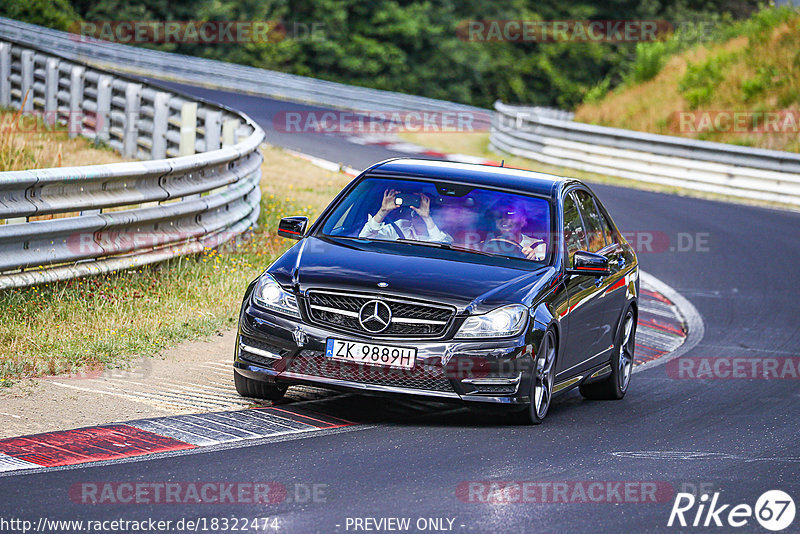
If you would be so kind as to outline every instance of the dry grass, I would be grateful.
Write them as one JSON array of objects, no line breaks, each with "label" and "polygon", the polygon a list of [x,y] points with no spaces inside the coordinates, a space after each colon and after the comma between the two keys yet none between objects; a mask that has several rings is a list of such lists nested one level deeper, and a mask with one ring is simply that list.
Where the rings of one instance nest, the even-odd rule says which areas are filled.
[{"label": "dry grass", "polygon": [[0,172],[40,168],[75,166],[90,164],[103,164],[124,161],[121,156],[109,149],[97,150],[93,142],[81,137],[70,139],[64,127],[47,127],[41,120],[22,117],[20,111],[0,110]]},{"label": "dry grass", "polygon": [[688,105],[678,89],[678,81],[686,74],[687,64],[704,62],[712,55],[721,51],[735,52],[743,49],[747,42],[747,38],[739,38],[723,45],[709,49],[702,47],[672,57],[657,76],[652,80],[611,93],[605,99],[593,105],[585,104],[576,110],[575,121],[670,135],[666,122],[676,110],[688,110]]},{"label": "dry grass", "polygon": [[[126,161],[120,155],[109,148],[96,146],[93,142],[81,137],[70,138],[64,126],[48,126],[39,118],[32,116],[23,116],[20,111],[0,111],[0,172],[22,170],[34,168],[47,168],[77,166],[89,164],[102,164]],[[78,212],[29,217],[29,221],[45,220],[75,216]]]},{"label": "dry grass", "polygon": [[733,131],[729,128],[682,132],[676,113],[689,111],[700,114],[744,112],[756,117],[773,112],[794,114],[795,119],[800,116],[800,15],[796,14],[774,27],[768,27],[746,37],[740,36],[709,48],[701,47],[673,57],[653,80],[614,91],[597,103],[586,104],[576,109],[576,120],[584,122],[642,131],[771,149],[800,152],[800,137],[796,128],[773,133],[753,129]]},{"label": "dry grass", "polygon": [[281,150],[273,148],[268,148],[264,158],[269,157],[269,165],[262,166],[262,190],[265,200],[269,203],[276,201],[287,203],[303,208],[312,218],[316,218],[332,199],[352,178],[346,174],[329,172],[312,165],[306,161]]},{"label": "dry grass", "polygon": [[339,189],[350,180],[348,176],[323,170],[273,147],[263,146],[265,162],[262,166],[262,211],[258,226],[247,240],[241,239],[219,250],[208,250],[201,254],[135,270],[20,289],[0,291],[0,375],[5,385],[15,378],[57,374],[87,369],[124,366],[129,359],[152,354],[186,339],[207,335],[234,325],[245,288],[270,262],[292,242],[275,236],[279,217],[296,214],[316,217]]},{"label": "dry grass", "polygon": [[497,154],[491,154],[488,150],[488,144],[489,132],[481,132],[443,133],[418,133],[404,132],[399,135],[402,139],[420,146],[432,148],[447,153],[453,154],[457,153],[480,156],[492,159],[496,159]]}]

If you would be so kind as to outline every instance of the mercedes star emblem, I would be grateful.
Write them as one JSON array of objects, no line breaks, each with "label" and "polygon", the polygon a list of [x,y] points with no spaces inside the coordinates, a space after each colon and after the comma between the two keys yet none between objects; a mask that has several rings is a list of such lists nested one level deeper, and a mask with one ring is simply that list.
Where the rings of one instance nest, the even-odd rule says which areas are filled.
[{"label": "mercedes star emblem", "polygon": [[379,333],[387,329],[391,322],[392,314],[391,310],[387,304],[379,300],[373,300],[364,304],[359,311],[359,322],[364,329],[372,333]]}]

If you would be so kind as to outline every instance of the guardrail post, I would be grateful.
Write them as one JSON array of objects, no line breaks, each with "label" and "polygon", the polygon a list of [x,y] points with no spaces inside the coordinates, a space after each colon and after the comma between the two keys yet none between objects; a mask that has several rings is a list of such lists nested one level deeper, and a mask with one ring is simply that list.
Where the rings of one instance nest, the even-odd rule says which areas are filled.
[{"label": "guardrail post", "polygon": [[213,111],[207,110],[204,124],[205,136],[205,152],[220,149],[221,137],[222,112],[218,111]]},{"label": "guardrail post", "polygon": [[57,123],[57,96],[59,85],[59,74],[58,70],[59,60],[55,58],[49,58],[46,60],[45,75],[45,104],[44,109],[45,115],[44,120],[45,124],[52,126]]},{"label": "guardrail post", "polygon": [[24,112],[29,112],[33,110],[33,102],[34,98],[33,91],[34,65],[34,52],[31,50],[24,50],[21,54],[21,102],[25,102],[22,107]]},{"label": "guardrail post", "polygon": [[68,133],[70,138],[76,138],[83,130],[83,110],[82,106],[84,97],[84,77],[85,69],[83,66],[73,65],[70,71],[70,77],[68,127]]},{"label": "guardrail post", "polygon": [[195,149],[197,122],[197,102],[187,102],[182,105],[181,110],[180,142],[179,145],[179,155],[183,156],[195,154]]},{"label": "guardrail post", "polygon": [[11,83],[10,79],[11,67],[11,44],[3,41],[0,45],[0,106],[8,108],[11,103]]},{"label": "guardrail post", "polygon": [[230,146],[236,144],[236,132],[239,125],[239,121],[235,119],[230,119],[223,122],[222,129],[222,147]]},{"label": "guardrail post", "polygon": [[123,139],[123,148],[122,155],[125,157],[135,157],[138,152],[138,124],[141,101],[142,84],[128,83],[125,89],[125,119]]},{"label": "guardrail post", "polygon": [[113,77],[106,75],[102,75],[98,77],[97,86],[97,115],[95,118],[95,131],[98,138],[104,141],[108,141],[110,137],[110,113]]},{"label": "guardrail post", "polygon": [[171,97],[170,93],[161,92],[157,92],[154,97],[153,106],[154,111],[153,116],[153,125],[151,155],[151,159],[161,159],[166,158],[167,142],[166,136],[168,128],[169,110],[169,101]]}]

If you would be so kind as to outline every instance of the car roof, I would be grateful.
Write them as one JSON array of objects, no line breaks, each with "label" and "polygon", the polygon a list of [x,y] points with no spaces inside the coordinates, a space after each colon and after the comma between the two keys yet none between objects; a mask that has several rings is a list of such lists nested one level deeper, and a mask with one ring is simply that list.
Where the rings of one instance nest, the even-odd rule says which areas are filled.
[{"label": "car roof", "polygon": [[543,173],[519,169],[480,164],[460,163],[448,161],[407,158],[397,158],[378,163],[367,171],[366,175],[395,176],[410,176],[477,185],[513,190],[551,197],[562,187],[576,180]]}]

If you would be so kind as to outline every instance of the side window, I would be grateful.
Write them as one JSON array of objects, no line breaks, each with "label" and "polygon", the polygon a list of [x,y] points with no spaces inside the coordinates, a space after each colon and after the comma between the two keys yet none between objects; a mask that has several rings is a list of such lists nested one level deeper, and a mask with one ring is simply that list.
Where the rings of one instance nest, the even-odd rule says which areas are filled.
[{"label": "side window", "polygon": [[567,265],[571,267],[573,264],[573,257],[576,251],[586,249],[586,238],[582,220],[576,204],[571,194],[564,197],[564,237],[567,249],[568,259]]},{"label": "side window", "polygon": [[584,222],[587,226],[586,230],[589,246],[588,251],[592,252],[596,252],[604,248],[606,244],[603,227],[603,221],[591,195],[587,192],[579,189],[575,194]]},{"label": "side window", "polygon": [[607,245],[616,242],[616,240],[612,229],[612,225],[604,213],[600,210],[601,220],[602,226],[605,239]]}]

